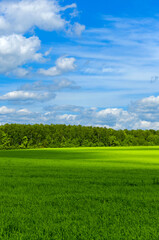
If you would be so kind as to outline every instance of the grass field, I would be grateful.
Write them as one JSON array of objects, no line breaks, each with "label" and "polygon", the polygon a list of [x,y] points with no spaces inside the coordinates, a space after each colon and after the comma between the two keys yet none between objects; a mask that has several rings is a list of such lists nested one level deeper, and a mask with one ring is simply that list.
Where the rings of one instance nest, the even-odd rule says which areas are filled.
[{"label": "grass field", "polygon": [[49,239],[56,240],[118,240],[122,239],[129,240],[155,240],[159,239],[159,148],[155,147],[136,147],[132,148],[84,148],[27,150],[0,151],[0,239],[4,240],[8,239],[15,240],[45,240]]}]

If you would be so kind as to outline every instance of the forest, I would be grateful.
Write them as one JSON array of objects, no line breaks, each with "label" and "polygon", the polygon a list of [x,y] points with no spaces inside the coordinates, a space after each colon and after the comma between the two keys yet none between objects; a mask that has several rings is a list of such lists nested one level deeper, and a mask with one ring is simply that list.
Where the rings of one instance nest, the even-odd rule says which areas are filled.
[{"label": "forest", "polygon": [[17,124],[6,124],[0,126],[0,149],[22,149],[29,148],[27,149],[36,148],[47,148],[82,147],[95,147],[128,146],[154,146],[159,145],[159,130],[156,131],[152,129],[148,130],[116,130],[108,128],[85,126],[77,125],[55,125],[53,124],[49,125],[37,124],[33,125]]}]

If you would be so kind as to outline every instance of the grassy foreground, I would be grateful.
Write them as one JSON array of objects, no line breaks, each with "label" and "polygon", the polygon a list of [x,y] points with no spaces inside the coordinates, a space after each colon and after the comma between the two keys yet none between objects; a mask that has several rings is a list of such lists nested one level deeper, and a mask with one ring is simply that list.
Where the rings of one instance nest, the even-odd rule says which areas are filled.
[{"label": "grassy foreground", "polygon": [[122,239],[129,240],[155,240],[159,238],[159,148],[155,147],[133,147],[129,148],[86,148],[31,150],[0,151],[0,239],[4,240],[8,239],[15,240],[45,240],[49,239],[56,240],[118,240]]}]

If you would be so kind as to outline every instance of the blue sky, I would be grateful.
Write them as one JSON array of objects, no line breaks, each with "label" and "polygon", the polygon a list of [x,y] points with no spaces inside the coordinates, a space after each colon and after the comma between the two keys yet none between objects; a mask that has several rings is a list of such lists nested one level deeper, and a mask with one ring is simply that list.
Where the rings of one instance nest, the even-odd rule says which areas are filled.
[{"label": "blue sky", "polygon": [[0,2],[0,120],[0,124],[11,123],[77,124],[108,127],[116,129],[151,129],[158,129],[159,125],[159,30],[159,3],[154,0],[139,1],[111,0],[88,1],[80,0],[74,1],[68,0],[64,1],[52,0],[5,0]]}]

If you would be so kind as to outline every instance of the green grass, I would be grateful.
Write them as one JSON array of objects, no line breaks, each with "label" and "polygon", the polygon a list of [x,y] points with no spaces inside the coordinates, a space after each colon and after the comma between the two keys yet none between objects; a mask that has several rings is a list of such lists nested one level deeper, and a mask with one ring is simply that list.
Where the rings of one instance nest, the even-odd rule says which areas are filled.
[{"label": "green grass", "polygon": [[0,239],[4,240],[8,239],[15,240],[40,240],[44,239],[61,240],[118,240],[122,239],[129,240],[155,240],[159,239],[159,148],[155,147],[132,147],[128,148],[82,148],[60,149],[23,150],[5,151],[0,151]]}]

